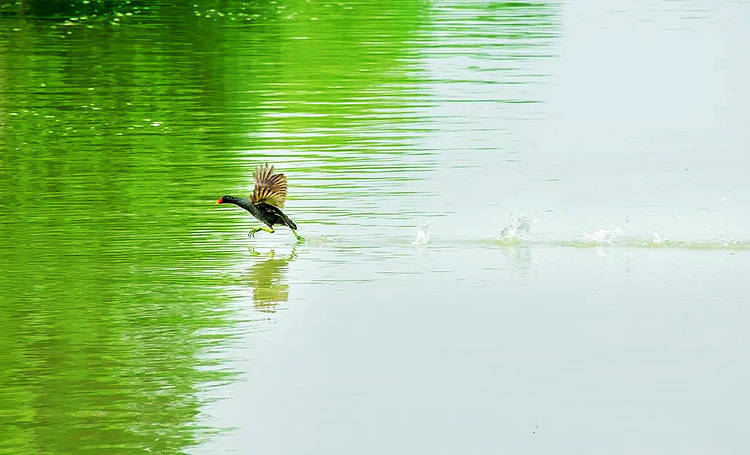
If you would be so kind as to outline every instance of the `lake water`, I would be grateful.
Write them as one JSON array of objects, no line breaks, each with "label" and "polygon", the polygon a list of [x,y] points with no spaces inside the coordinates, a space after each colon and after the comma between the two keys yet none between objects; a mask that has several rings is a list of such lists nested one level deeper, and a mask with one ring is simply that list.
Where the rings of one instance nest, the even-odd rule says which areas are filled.
[{"label": "lake water", "polygon": [[[747,453],[750,441],[743,418],[750,403],[747,327],[750,265],[749,84],[750,7],[743,1],[525,2],[443,1],[255,1],[132,2],[111,8],[98,1],[60,11],[41,1],[0,0],[0,453],[257,453],[261,454],[504,453]],[[247,195],[255,165],[271,162],[289,178],[287,211],[306,240],[297,244],[288,230],[245,236],[256,223],[242,209],[214,205],[221,194]]]}]

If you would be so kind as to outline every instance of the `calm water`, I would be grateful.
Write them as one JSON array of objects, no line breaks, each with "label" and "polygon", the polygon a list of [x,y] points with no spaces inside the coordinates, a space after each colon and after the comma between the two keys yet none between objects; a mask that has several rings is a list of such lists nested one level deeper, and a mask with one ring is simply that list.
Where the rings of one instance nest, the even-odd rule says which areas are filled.
[{"label": "calm water", "polygon": [[[747,453],[750,439],[744,425],[750,346],[746,334],[750,263],[747,107],[750,103],[749,8],[745,2],[637,1],[619,5],[602,2],[342,1],[234,1],[150,2],[106,10],[72,8],[54,17],[45,7],[22,15],[20,2],[0,2],[0,453],[254,453],[267,454],[434,453]],[[297,245],[289,231],[245,237],[255,222],[240,209],[214,205],[218,195],[248,193],[255,164],[271,162],[288,175],[290,192],[286,210],[307,240]]]}]

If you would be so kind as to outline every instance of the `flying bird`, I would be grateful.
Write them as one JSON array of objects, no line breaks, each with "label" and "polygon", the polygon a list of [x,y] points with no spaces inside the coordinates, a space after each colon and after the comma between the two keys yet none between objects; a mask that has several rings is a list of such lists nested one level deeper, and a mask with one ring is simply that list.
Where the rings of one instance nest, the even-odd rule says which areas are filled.
[{"label": "flying bird", "polygon": [[254,175],[255,184],[250,199],[226,195],[217,200],[217,204],[228,203],[234,204],[246,210],[265,225],[253,228],[247,235],[251,237],[261,230],[271,233],[275,232],[273,227],[275,224],[289,226],[298,242],[304,239],[296,233],[297,225],[281,211],[287,195],[287,181],[285,175],[280,173],[274,173],[274,167],[267,164],[255,168]]}]

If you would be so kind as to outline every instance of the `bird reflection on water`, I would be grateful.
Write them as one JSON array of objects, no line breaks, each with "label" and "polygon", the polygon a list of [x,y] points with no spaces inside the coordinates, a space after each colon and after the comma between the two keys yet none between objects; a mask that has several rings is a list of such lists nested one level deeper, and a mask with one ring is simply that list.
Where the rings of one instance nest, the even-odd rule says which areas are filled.
[{"label": "bird reflection on water", "polygon": [[296,258],[296,245],[287,256],[277,257],[274,249],[264,253],[257,252],[254,248],[250,247],[250,253],[256,258],[257,262],[249,268],[243,281],[253,288],[253,302],[258,310],[266,312],[274,312],[277,305],[288,301],[289,287],[286,278],[286,272],[288,268],[288,264]]}]

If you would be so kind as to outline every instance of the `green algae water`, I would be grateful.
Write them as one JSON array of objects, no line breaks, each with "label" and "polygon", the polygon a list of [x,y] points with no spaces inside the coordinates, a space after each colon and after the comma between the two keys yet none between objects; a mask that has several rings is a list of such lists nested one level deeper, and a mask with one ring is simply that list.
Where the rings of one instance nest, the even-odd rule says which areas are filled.
[{"label": "green algae water", "polygon": [[[605,2],[339,1],[44,2],[0,0],[0,453],[211,453],[308,454],[393,453],[744,453],[750,442],[742,420],[746,407],[748,287],[750,229],[746,113],[750,65],[744,55],[750,11],[742,2],[719,3],[638,1],[616,7]],[[306,240],[298,243],[287,229],[246,237],[257,222],[239,208],[214,205],[221,194],[248,195],[255,165],[271,163],[288,177],[289,197],[284,209]]]}]

